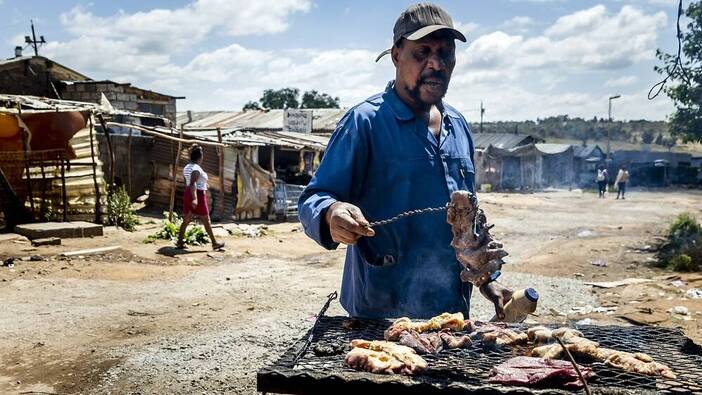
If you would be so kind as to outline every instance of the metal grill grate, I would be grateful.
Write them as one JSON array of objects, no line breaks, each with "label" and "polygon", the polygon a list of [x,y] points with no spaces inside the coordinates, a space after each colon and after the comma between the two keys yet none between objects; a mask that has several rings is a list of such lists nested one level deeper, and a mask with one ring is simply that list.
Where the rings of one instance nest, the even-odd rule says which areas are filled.
[{"label": "metal grill grate", "polygon": [[[524,355],[525,349],[513,348],[498,349],[485,347],[478,342],[465,349],[445,350],[436,355],[423,355],[429,365],[428,370],[416,376],[392,375],[382,375],[356,371],[346,366],[344,362],[345,351],[335,355],[319,356],[314,353],[315,347],[324,346],[339,347],[349,343],[353,339],[383,339],[383,332],[392,322],[385,320],[359,320],[356,329],[345,329],[343,325],[347,317],[322,317],[319,320],[313,334],[311,347],[306,350],[296,364],[293,359],[308,338],[309,333],[291,347],[276,363],[260,370],[257,377],[258,392],[300,394],[338,394],[349,393],[365,395],[378,393],[389,394],[503,394],[567,394],[569,390],[544,387],[534,388],[502,386],[488,383],[487,378],[491,368],[513,356]],[[630,352],[645,352],[658,361],[671,367],[678,376],[675,380],[629,373],[609,367],[601,363],[582,363],[591,366],[598,377],[591,384],[592,393],[607,394],[649,393],[672,394],[702,393],[702,348],[686,338],[679,329],[651,327],[577,326],[587,338],[597,341],[603,346]]]}]

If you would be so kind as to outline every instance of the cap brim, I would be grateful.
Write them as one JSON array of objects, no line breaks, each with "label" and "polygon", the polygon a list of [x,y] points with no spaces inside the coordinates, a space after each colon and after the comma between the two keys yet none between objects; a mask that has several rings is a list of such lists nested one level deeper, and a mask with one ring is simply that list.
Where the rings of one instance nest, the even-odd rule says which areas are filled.
[{"label": "cap brim", "polygon": [[[426,36],[439,30],[449,30],[453,34],[454,38],[463,42],[467,41],[465,35],[458,30],[445,25],[429,25],[417,30],[410,35],[403,38],[414,41],[418,40]],[[377,62],[384,56],[391,53],[391,49],[387,49],[379,54],[374,62]]]},{"label": "cap brim", "polygon": [[405,36],[406,39],[414,41],[414,40],[418,40],[426,36],[439,30],[449,30],[454,36],[454,38],[459,40],[463,42],[467,42],[465,35],[458,30],[454,28],[444,25],[430,25],[419,29],[407,36]]},{"label": "cap brim", "polygon": [[375,62],[377,62],[384,56],[391,53],[391,49],[387,49],[385,50],[379,54],[375,60]]}]

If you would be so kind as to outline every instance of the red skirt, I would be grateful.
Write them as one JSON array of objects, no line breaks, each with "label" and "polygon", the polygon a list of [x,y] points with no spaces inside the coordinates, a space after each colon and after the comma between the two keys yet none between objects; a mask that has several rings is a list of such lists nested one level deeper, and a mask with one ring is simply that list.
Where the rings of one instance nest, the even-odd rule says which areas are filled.
[{"label": "red skirt", "polygon": [[205,191],[201,190],[197,190],[197,198],[198,204],[194,208],[192,205],[192,193],[190,187],[186,187],[183,196],[183,211],[184,215],[191,213],[198,215],[203,216],[209,215],[209,210]]}]

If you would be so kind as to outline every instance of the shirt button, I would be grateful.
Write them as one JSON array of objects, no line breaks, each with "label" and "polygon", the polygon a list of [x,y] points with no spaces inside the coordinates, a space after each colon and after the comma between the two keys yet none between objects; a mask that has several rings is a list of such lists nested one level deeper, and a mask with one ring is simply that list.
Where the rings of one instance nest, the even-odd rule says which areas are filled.
[{"label": "shirt button", "polygon": [[383,264],[386,265],[391,265],[395,263],[395,259],[394,256],[390,255],[385,255],[383,259]]}]

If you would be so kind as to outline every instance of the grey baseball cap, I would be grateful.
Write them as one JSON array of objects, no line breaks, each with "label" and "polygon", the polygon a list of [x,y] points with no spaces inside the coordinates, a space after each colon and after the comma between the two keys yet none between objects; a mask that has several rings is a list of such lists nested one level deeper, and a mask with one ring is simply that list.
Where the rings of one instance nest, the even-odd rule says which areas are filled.
[{"label": "grey baseball cap", "polygon": [[[465,42],[467,41],[463,33],[454,28],[453,22],[448,13],[437,5],[425,3],[420,3],[409,7],[400,15],[395,24],[393,30],[393,45],[397,44],[400,39],[404,38],[408,40],[418,40],[436,31],[444,29],[452,33],[455,39]],[[392,49],[386,49],[376,58],[376,62],[385,55],[390,53]]]}]

